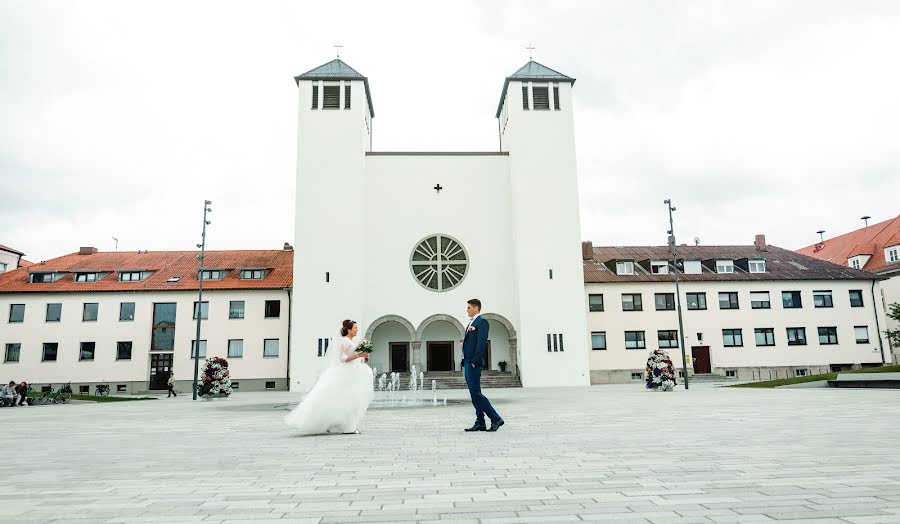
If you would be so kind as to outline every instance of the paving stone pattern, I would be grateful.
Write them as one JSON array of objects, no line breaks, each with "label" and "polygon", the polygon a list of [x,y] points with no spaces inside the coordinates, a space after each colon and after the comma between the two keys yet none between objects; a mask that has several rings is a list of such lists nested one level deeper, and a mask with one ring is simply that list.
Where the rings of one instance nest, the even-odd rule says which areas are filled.
[{"label": "paving stone pattern", "polygon": [[[239,393],[226,400],[192,402],[187,394],[174,399],[110,404],[86,403],[0,410],[4,439],[0,462],[0,523],[21,522],[223,522],[227,523],[284,521],[307,523],[358,522],[471,522],[487,523],[604,521],[672,524],[766,522],[770,521],[855,523],[900,522],[899,395],[887,390],[749,390],[699,386],[670,393],[646,392],[637,384],[570,388],[489,390],[489,396],[508,423],[497,433],[465,434],[461,429],[473,422],[471,407],[463,404],[427,409],[370,410],[359,435],[296,436],[280,419],[287,412],[275,406],[298,398],[285,392]],[[465,398],[465,391],[448,391],[450,398]]]}]

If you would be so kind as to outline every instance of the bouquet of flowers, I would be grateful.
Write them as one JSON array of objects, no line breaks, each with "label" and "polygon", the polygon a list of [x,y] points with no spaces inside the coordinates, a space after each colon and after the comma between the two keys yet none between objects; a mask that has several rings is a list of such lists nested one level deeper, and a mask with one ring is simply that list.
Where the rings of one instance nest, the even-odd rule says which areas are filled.
[{"label": "bouquet of flowers", "polygon": [[370,354],[374,351],[374,346],[370,340],[365,339],[360,342],[355,350],[358,353],[363,353]]},{"label": "bouquet of flowers", "polygon": [[232,393],[230,374],[227,360],[220,357],[207,358],[202,375],[202,382],[198,388],[198,394],[202,396],[207,395],[218,395],[227,396]]},{"label": "bouquet of flowers", "polygon": [[661,349],[656,349],[650,355],[647,361],[646,372],[647,372],[646,383],[646,388],[658,391],[669,391],[673,390],[676,383],[676,377],[673,364],[667,353]]}]

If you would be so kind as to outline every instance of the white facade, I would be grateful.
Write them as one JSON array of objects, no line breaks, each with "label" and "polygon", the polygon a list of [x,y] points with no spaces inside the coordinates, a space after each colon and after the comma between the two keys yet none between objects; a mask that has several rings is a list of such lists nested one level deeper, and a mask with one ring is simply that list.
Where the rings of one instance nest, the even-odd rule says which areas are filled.
[{"label": "white facade", "polygon": [[[320,339],[335,339],[342,319],[353,319],[376,344],[373,365],[387,372],[391,363],[403,372],[413,364],[422,371],[446,370],[442,344],[451,344],[453,371],[459,368],[467,299],[480,298],[491,327],[491,368],[505,361],[511,371],[518,370],[524,386],[585,385],[589,383],[585,317],[580,307],[584,284],[579,254],[580,235],[570,82],[558,82],[561,110],[522,110],[521,81],[509,80],[503,107],[502,151],[487,153],[375,153],[370,150],[371,113],[364,78],[341,79],[307,74],[298,77],[299,109],[297,187],[295,293],[303,299],[295,300],[291,389],[306,389],[321,370]],[[455,288],[435,292],[420,284],[410,266],[416,245],[435,235],[445,236],[465,248],[466,274]],[[329,82],[352,90],[349,110],[342,97],[338,109],[324,109],[321,95]],[[394,355],[391,343],[404,345]],[[556,342],[547,351],[548,334]],[[359,75],[341,63],[335,66]],[[314,103],[313,88],[317,88],[318,100]]]},{"label": "white facade", "polygon": [[21,258],[21,254],[5,249],[0,245],[0,273],[11,271],[17,269]]},{"label": "white facade", "polygon": [[[889,363],[888,345],[879,329],[882,310],[878,284],[865,280],[815,281],[784,280],[755,282],[721,281],[682,282],[681,287],[685,345],[689,370],[694,363],[695,347],[708,347],[711,372],[746,380],[763,380],[793,376],[804,371],[808,374],[828,371],[834,366],[881,365],[883,355]],[[589,309],[590,294],[603,294],[604,311],[588,312],[588,326],[592,333],[605,332],[606,350],[591,350],[590,363],[595,383],[629,380],[632,373],[643,373],[649,351],[660,347],[657,332],[661,330],[679,330],[676,310],[655,310],[656,293],[675,293],[674,282],[617,282],[585,284],[585,310]],[[643,306],[642,311],[624,311],[621,294],[641,293]],[[645,348],[625,349],[625,331],[644,331]],[[802,308],[784,308],[782,300],[782,291],[800,291]],[[719,292],[737,292],[739,309],[720,309]],[[768,292],[770,309],[752,309],[750,292]],[[805,328],[806,345],[788,345],[787,328]],[[726,347],[722,332],[726,330],[740,329],[743,341],[740,347]],[[687,298],[688,293],[705,293],[706,310],[689,310]],[[837,344],[820,344],[818,327],[836,327]],[[813,291],[831,291],[833,307],[814,307]],[[771,328],[774,336],[774,345],[757,345],[755,333],[757,329]],[[863,302],[862,307],[851,307],[849,295],[851,290],[861,291]],[[681,347],[665,347],[672,359],[680,369]],[[868,342],[856,342],[857,327],[865,327]]]},{"label": "white facade", "polygon": [[[113,393],[144,391],[150,388],[153,355],[173,354],[171,364],[159,372],[174,371],[179,389],[189,391],[194,371],[191,347],[196,335],[196,321],[193,314],[197,291],[150,291],[142,292],[0,293],[0,348],[4,351],[0,374],[3,380],[23,380],[37,385],[49,383],[58,384],[71,381],[75,392],[79,386],[109,381]],[[289,336],[288,323],[288,293],[283,290],[215,290],[204,292],[204,302],[208,302],[208,319],[201,322],[201,340],[206,340],[206,357],[219,356],[228,358],[232,379],[240,383],[239,390],[284,388],[286,384]],[[158,303],[176,303],[174,351],[150,351],[154,307]],[[281,301],[281,312],[278,318],[264,318],[265,301]],[[244,301],[244,319],[228,318],[231,301]],[[44,361],[43,346],[46,342],[58,344],[56,361]],[[278,356],[264,356],[263,349],[265,339],[278,340]],[[242,356],[228,355],[228,340],[243,340]],[[97,320],[83,321],[85,303],[97,304]],[[121,303],[134,303],[134,319],[120,319]],[[11,306],[24,304],[24,319],[20,322],[11,322]],[[131,342],[131,358],[118,358],[118,342]],[[94,342],[93,359],[81,359],[82,342]],[[48,304],[60,304],[59,321],[48,321]],[[9,344],[19,344],[17,361],[9,360]],[[270,342],[270,354],[275,344]]]}]

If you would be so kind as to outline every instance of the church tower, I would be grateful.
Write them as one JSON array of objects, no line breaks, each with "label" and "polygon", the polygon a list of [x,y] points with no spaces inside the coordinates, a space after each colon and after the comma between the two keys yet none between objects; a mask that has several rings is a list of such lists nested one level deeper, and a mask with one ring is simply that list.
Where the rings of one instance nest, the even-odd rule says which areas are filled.
[{"label": "church tower", "polygon": [[340,321],[346,318],[360,321],[365,289],[363,252],[349,252],[349,246],[362,246],[366,203],[364,196],[365,153],[371,149],[371,131],[374,114],[368,79],[338,58],[295,78],[299,95],[297,150],[295,250],[293,286],[290,379],[290,390],[307,390],[321,370],[323,359],[319,358],[328,345],[339,340]]},{"label": "church tower", "polygon": [[501,150],[509,153],[515,280],[519,312],[519,363],[523,384],[527,386],[566,385],[589,385],[589,351],[585,304],[572,97],[574,79],[531,60],[505,80],[496,116],[499,120]]}]

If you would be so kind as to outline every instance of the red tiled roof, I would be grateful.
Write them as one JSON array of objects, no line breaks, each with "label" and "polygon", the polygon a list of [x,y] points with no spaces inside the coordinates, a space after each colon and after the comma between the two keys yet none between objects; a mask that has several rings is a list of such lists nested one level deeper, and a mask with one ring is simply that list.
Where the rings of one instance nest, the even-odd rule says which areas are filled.
[{"label": "red tiled roof", "polygon": [[19,263],[19,268],[28,267],[34,264],[33,262],[23,259],[25,258],[20,258]]},{"label": "red tiled roof", "polygon": [[863,268],[864,270],[876,273],[880,273],[900,270],[900,261],[889,264],[885,258],[885,248],[900,244],[900,214],[897,217],[842,235],[797,250],[798,253],[847,266],[849,258],[862,254],[872,255]]},{"label": "red tiled roof", "polygon": [[[162,251],[158,252],[99,252],[87,255],[74,253],[0,274],[0,293],[48,292],[194,290],[198,288],[197,268],[198,270],[197,251]],[[204,280],[203,287],[210,290],[239,289],[284,289],[292,286],[293,261],[293,251],[275,250],[241,250],[237,251],[206,251],[205,268],[210,269],[220,269],[228,271],[222,280]],[[29,273],[46,271],[68,273],[57,281],[49,283],[29,283]],[[120,282],[116,271],[148,271],[152,274],[140,282]],[[96,282],[74,282],[74,273],[79,271],[111,273]],[[239,278],[239,269],[269,269],[268,274],[262,280],[245,280]],[[173,277],[182,277],[178,282],[170,283],[166,281]]]},{"label": "red tiled roof", "polygon": [[0,250],[6,251],[12,253],[20,255],[20,256],[24,256],[25,254],[19,251],[4,245],[0,244]]},{"label": "red tiled roof", "polygon": [[[761,281],[784,280],[865,280],[878,279],[878,275],[805,256],[789,250],[769,245],[766,251],[760,251],[752,246],[681,246],[677,248],[678,260],[698,260],[703,262],[701,274],[686,274],[679,272],[681,281]],[[637,282],[674,281],[670,262],[669,267],[670,274],[652,274],[649,269],[649,260],[666,260],[670,258],[668,246],[628,246],[624,247],[593,247],[593,258],[583,261],[585,283]],[[766,273],[750,273],[747,267],[741,268],[737,261],[733,273],[720,274],[715,272],[715,260],[747,261],[751,259],[764,259],[766,263]],[[634,275],[619,275],[614,272],[616,260],[634,260]]]}]

